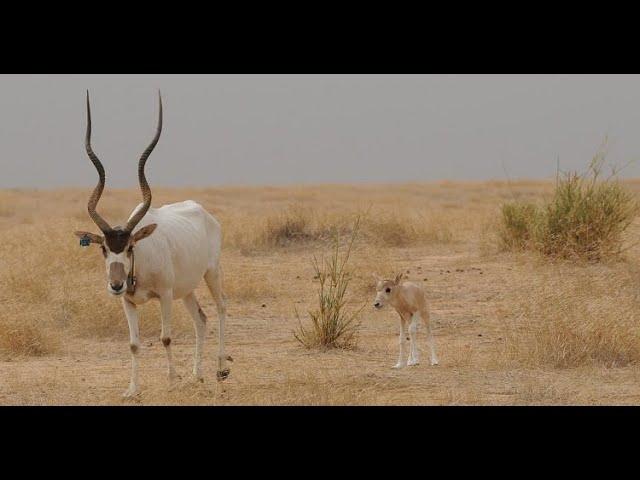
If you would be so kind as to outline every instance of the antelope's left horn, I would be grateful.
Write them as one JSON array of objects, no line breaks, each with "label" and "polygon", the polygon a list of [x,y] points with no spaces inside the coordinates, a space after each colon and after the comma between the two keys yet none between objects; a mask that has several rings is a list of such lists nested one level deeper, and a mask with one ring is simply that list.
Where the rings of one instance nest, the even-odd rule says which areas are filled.
[{"label": "antelope's left horn", "polygon": [[162,129],[163,114],[161,94],[159,90],[159,115],[157,128],[155,136],[149,145],[142,154],[138,164],[138,175],[140,188],[143,196],[144,205],[127,223],[125,229],[130,232],[133,230],[138,223],[144,216],[150,207],[152,198],[151,191],[145,175],[145,165],[148,158],[154,149],[160,137]]}]

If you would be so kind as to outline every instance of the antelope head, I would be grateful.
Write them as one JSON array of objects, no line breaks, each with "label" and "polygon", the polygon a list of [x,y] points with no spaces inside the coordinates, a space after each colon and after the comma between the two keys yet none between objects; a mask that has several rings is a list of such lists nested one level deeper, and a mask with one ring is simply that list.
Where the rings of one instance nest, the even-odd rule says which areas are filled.
[{"label": "antelope head", "polygon": [[89,199],[87,209],[91,218],[100,230],[102,235],[76,230],[75,235],[99,246],[105,259],[107,276],[107,291],[113,295],[119,296],[125,293],[127,289],[127,280],[131,271],[133,251],[136,243],[152,234],[157,225],[151,224],[144,227],[132,234],[134,229],[147,212],[151,204],[152,197],[150,188],[146,178],[144,169],[147,160],[159,140],[162,128],[162,99],[159,91],[159,115],[157,128],[155,136],[149,145],[141,155],[138,165],[138,179],[143,198],[143,205],[134,211],[124,227],[120,226],[111,227],[96,211],[96,207],[105,186],[105,172],[102,164],[91,148],[91,116],[88,90],[87,93],[87,125],[85,141],[86,152],[98,172],[99,180]]}]

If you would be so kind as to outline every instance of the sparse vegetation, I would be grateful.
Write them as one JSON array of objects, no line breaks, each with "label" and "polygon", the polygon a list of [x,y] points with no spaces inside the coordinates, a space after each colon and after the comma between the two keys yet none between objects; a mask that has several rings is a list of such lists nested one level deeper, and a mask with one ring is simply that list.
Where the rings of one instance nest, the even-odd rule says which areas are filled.
[{"label": "sparse vegetation", "polygon": [[500,236],[502,246],[509,250],[535,250],[552,257],[584,259],[590,261],[596,261],[619,254],[623,247],[622,236],[635,217],[638,211],[638,205],[632,194],[615,177],[615,170],[609,178],[601,178],[605,154],[601,152],[594,157],[586,174],[571,172],[558,176],[555,189],[551,200],[542,205],[518,201],[507,203],[502,206],[502,225]]},{"label": "sparse vegetation", "polygon": [[636,293],[637,285],[634,274],[619,272],[614,274],[595,270],[572,275],[564,266],[532,282],[514,298],[513,307],[516,318],[505,325],[505,357],[528,367],[550,366],[556,368],[593,366],[622,367],[640,362],[640,330],[637,325],[637,313],[640,309],[640,302]]},{"label": "sparse vegetation", "polygon": [[0,320],[0,357],[9,358],[14,358],[24,356],[43,356],[57,351],[59,347],[58,337],[52,334],[34,317],[32,313],[23,310],[20,316],[20,320],[16,320],[17,315],[10,320],[7,318]]},{"label": "sparse vegetation", "polygon": [[537,205],[520,201],[514,201],[502,205],[502,228],[499,233],[502,246],[508,250],[517,250],[536,249],[540,237],[539,230],[542,224],[541,211]]},{"label": "sparse vegetation", "polygon": [[453,238],[452,225],[445,217],[438,217],[420,212],[408,211],[373,211],[366,219],[366,226],[369,240],[381,245],[391,247],[404,247],[412,245],[431,244],[445,244],[451,242]]},{"label": "sparse vegetation", "polygon": [[[154,188],[154,207],[192,197],[219,218],[224,232],[222,261],[227,305],[228,352],[236,361],[233,381],[223,386],[215,383],[217,328],[216,311],[204,282],[195,294],[209,319],[204,353],[205,383],[188,381],[194,345],[192,320],[180,302],[174,302],[173,351],[182,380],[170,388],[161,372],[165,354],[160,338],[159,305],[154,301],[140,308],[141,380],[146,388],[141,404],[262,405],[556,404],[636,404],[640,394],[637,372],[640,340],[636,331],[640,246],[633,243],[640,233],[640,220],[633,221],[622,236],[626,254],[614,262],[546,262],[533,255],[496,255],[497,209],[509,198],[536,205],[539,213],[554,196],[555,181],[521,181],[513,182],[452,182],[393,185],[333,185],[294,187],[237,187],[190,189]],[[97,247],[80,248],[73,230],[95,230],[85,208],[90,186],[82,189],[0,191],[0,306],[0,405],[29,404],[68,405],[121,404],[121,387],[126,380],[129,355],[127,322],[119,300],[106,294],[104,261]],[[398,373],[387,369],[397,355],[397,316],[390,310],[369,313],[374,291],[372,274],[398,271],[425,286],[430,301],[441,363],[436,369],[424,364]],[[364,211],[346,268],[350,273],[343,312],[348,316],[366,303],[357,320],[357,349],[334,348],[323,350],[302,348],[291,332],[313,327],[306,311],[319,309],[319,277],[309,257],[311,251],[326,251],[329,262],[334,251],[334,231],[340,234],[339,256],[342,260],[351,238],[354,218]],[[112,191],[108,186],[100,206],[102,215],[115,224],[120,223],[141,200],[138,189]],[[619,183],[635,195],[640,191],[639,180],[625,179]],[[483,255],[483,241],[492,247]],[[300,320],[292,312],[292,305],[300,312]]]},{"label": "sparse vegetation", "polygon": [[341,256],[339,235],[335,233],[333,249],[330,258],[319,260],[314,256],[313,265],[316,276],[319,282],[318,295],[318,309],[308,312],[312,326],[305,328],[296,312],[299,323],[299,328],[294,334],[295,338],[303,345],[308,348],[352,348],[355,344],[355,337],[358,325],[357,318],[363,307],[350,312],[346,311],[346,298],[347,290],[352,279],[352,273],[347,265],[359,228],[360,216],[356,220],[345,252]]}]

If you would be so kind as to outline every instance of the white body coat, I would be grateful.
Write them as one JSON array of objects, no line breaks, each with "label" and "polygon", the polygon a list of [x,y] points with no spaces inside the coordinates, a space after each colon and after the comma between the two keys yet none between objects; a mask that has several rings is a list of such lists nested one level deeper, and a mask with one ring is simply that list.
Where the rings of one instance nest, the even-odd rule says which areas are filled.
[{"label": "white body coat", "polygon": [[[226,356],[224,350],[225,301],[223,295],[220,263],[221,241],[221,227],[217,220],[196,202],[188,200],[183,202],[166,205],[159,208],[150,208],[132,233],[150,224],[158,224],[153,234],[136,244],[134,252],[137,282],[134,294],[122,295],[122,302],[129,324],[132,359],[132,374],[129,388],[124,396],[133,396],[139,391],[138,376],[138,356],[140,344],[137,306],[153,298],[159,299],[161,305],[162,325],[161,339],[167,351],[168,361],[168,371],[170,378],[176,377],[171,354],[171,309],[173,300],[182,299],[194,322],[196,334],[196,348],[193,372],[197,379],[202,380],[201,360],[205,333],[206,317],[197,302],[194,292],[200,282],[204,278],[216,302],[219,324],[218,378],[225,378],[228,372],[225,367]],[[141,207],[141,203],[132,213],[131,218]]]}]

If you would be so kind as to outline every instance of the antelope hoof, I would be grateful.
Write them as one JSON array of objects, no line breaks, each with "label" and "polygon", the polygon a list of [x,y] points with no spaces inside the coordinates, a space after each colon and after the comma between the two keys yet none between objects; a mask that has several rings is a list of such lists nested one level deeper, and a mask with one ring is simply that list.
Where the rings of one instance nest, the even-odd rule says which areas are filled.
[{"label": "antelope hoof", "polygon": [[230,369],[228,368],[227,368],[223,370],[218,370],[216,375],[218,381],[223,381],[228,377],[230,373]]},{"label": "antelope hoof", "polygon": [[432,360],[431,362],[431,366],[435,366],[439,365],[439,361],[437,360]]},{"label": "antelope hoof", "polygon": [[412,366],[419,365],[420,362],[417,360],[409,360],[407,364],[408,366]]},{"label": "antelope hoof", "polygon": [[407,365],[405,364],[404,364],[400,362],[398,363],[391,368],[394,369],[401,369],[405,367]]},{"label": "antelope hoof", "polygon": [[139,395],[140,393],[139,389],[130,386],[122,395],[122,398],[127,399],[133,398]]}]

